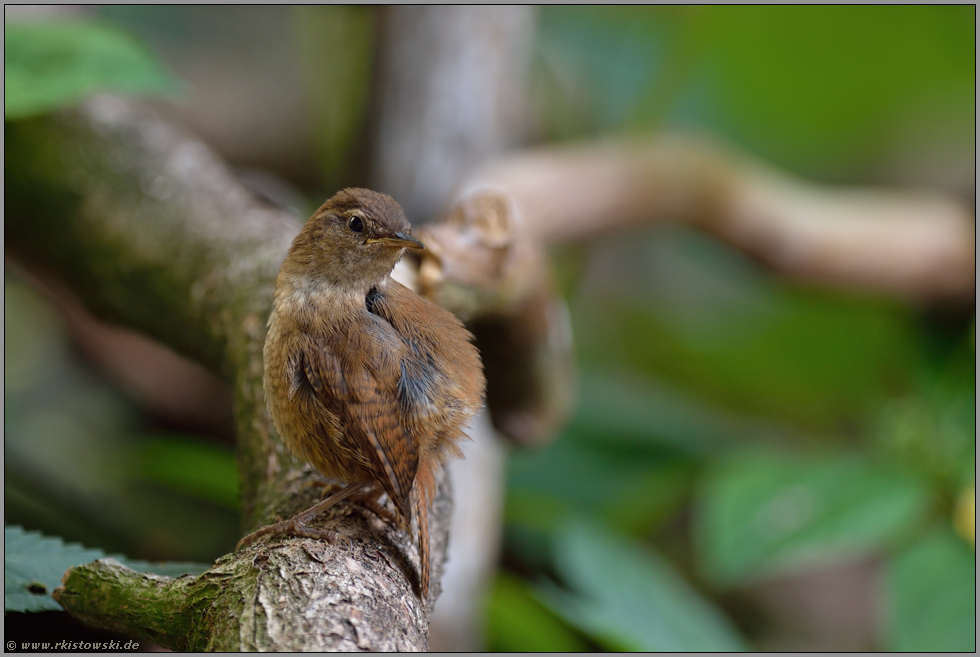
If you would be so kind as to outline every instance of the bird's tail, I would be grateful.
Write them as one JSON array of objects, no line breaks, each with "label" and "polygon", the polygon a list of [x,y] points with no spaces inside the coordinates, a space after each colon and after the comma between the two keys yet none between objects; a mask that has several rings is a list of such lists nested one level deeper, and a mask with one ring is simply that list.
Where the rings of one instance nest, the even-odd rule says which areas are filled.
[{"label": "bird's tail", "polygon": [[428,605],[430,567],[428,509],[429,501],[433,492],[434,480],[432,473],[426,468],[420,468],[416,480],[416,493],[414,497],[414,512],[418,529],[420,566],[420,587],[422,600]]}]

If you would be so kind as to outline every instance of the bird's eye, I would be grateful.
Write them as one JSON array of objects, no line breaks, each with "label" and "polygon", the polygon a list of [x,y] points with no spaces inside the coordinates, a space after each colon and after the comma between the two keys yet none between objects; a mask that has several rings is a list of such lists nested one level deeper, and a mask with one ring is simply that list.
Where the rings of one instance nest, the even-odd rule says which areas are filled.
[{"label": "bird's eye", "polygon": [[355,232],[359,233],[363,231],[364,227],[363,221],[357,216],[352,216],[348,221],[348,225],[349,229]]}]

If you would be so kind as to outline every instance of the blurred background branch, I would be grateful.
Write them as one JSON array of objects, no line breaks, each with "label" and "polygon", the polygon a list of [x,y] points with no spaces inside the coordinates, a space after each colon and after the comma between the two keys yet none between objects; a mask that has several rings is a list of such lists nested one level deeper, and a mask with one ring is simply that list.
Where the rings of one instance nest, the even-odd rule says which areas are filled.
[{"label": "blurred background branch", "polygon": [[954,196],[934,192],[837,187],[812,184],[695,136],[666,135],[654,138],[563,147],[523,153],[489,165],[463,182],[461,189],[496,188],[508,197],[529,237],[544,243],[584,241],[620,230],[672,222],[689,224],[714,234],[785,275],[805,281],[887,294],[922,303],[970,303],[975,291],[975,225],[972,209]]}]

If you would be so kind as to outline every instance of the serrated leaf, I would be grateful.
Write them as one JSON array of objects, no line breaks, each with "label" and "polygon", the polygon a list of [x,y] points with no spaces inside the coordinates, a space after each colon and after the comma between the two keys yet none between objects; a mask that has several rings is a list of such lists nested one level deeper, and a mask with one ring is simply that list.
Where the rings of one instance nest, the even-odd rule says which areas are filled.
[{"label": "serrated leaf", "polygon": [[4,527],[4,611],[34,612],[62,609],[49,594],[58,586],[65,571],[70,567],[90,562],[106,556],[102,550],[88,549],[76,544],[65,544],[60,538],[44,537],[38,532],[25,532],[21,527]]},{"label": "serrated leaf", "polygon": [[17,526],[4,526],[4,611],[28,612],[62,610],[50,594],[61,582],[62,577],[68,568],[112,556],[128,567],[141,572],[148,572],[170,577],[204,572],[209,567],[202,564],[169,562],[159,563],[131,560],[113,555],[107,555],[103,550],[86,548],[77,544],[67,544],[57,537],[48,537],[34,531],[26,531]]},{"label": "serrated leaf", "polygon": [[896,651],[929,652],[976,652],[976,557],[971,548],[948,530],[940,530],[913,545],[890,561],[886,569],[887,631],[888,650]]},{"label": "serrated leaf", "polygon": [[674,569],[670,564],[651,549],[616,534],[610,530],[582,521],[572,521],[555,535],[554,546],[555,567],[570,591],[544,583],[537,588],[543,600],[569,623],[586,633],[601,645],[611,650],[665,651],[739,651],[746,647],[731,623],[712,604],[697,593]]},{"label": "serrated leaf", "polygon": [[23,118],[65,107],[97,91],[113,91],[136,94],[157,94],[174,92],[178,86],[173,77],[143,48],[129,36],[113,28],[96,23],[79,21],[49,21],[45,22],[4,22],[4,85],[5,119]]},{"label": "serrated leaf", "polygon": [[717,582],[728,585],[813,564],[821,564],[866,554],[901,536],[923,517],[929,502],[928,491],[922,483],[898,473],[874,467],[852,456],[842,455],[805,460],[771,453],[756,453],[733,459],[707,472],[700,488],[700,507],[696,522],[696,532],[705,572]]}]

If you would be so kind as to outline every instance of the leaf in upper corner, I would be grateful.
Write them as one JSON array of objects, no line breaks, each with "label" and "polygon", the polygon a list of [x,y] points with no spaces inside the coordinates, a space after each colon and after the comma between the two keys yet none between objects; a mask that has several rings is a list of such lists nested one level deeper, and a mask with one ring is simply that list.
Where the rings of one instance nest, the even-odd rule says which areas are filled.
[{"label": "leaf in upper corner", "polygon": [[713,651],[723,652],[744,650],[746,645],[728,619],[709,601],[696,592],[670,564],[651,549],[599,526],[576,519],[565,525],[554,537],[555,565],[568,590],[543,584],[537,588],[543,600],[569,623],[583,631],[605,648],[614,650],[665,651]]},{"label": "leaf in upper corner", "polygon": [[112,91],[135,94],[166,94],[177,90],[178,84],[162,65],[131,37],[109,26],[83,21],[46,21],[42,22],[4,22],[4,86],[5,120],[22,118],[62,108],[98,91]]},{"label": "leaf in upper corner", "polygon": [[[66,570],[71,567],[85,564],[109,556],[101,550],[85,548],[77,544],[67,544],[57,537],[47,537],[33,531],[27,531],[17,526],[4,526],[4,610],[19,612],[60,611],[61,607],[51,596],[51,592],[59,585]],[[198,574],[207,569],[207,565],[188,563],[152,563],[115,557],[128,567],[138,571],[173,577],[185,574]]]}]

